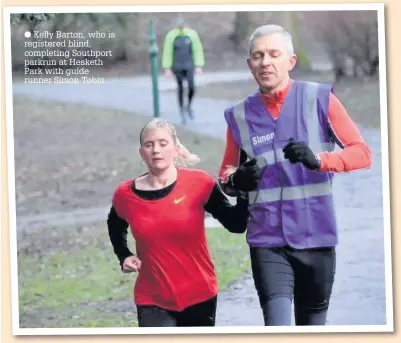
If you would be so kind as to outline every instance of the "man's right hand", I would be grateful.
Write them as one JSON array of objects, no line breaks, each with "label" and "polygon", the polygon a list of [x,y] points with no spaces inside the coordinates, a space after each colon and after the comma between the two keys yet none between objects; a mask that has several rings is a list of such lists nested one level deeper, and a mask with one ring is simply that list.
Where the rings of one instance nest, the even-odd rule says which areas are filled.
[{"label": "man's right hand", "polygon": [[164,74],[166,77],[170,77],[172,74],[171,70],[170,69],[166,69],[164,73]]},{"label": "man's right hand", "polygon": [[233,188],[243,191],[254,191],[258,186],[260,179],[260,169],[257,163],[256,157],[249,161],[239,166],[237,170],[231,176]]},{"label": "man's right hand", "polygon": [[130,256],[126,258],[123,263],[123,272],[126,273],[136,272],[140,271],[141,267],[141,262],[138,257],[134,256]]}]

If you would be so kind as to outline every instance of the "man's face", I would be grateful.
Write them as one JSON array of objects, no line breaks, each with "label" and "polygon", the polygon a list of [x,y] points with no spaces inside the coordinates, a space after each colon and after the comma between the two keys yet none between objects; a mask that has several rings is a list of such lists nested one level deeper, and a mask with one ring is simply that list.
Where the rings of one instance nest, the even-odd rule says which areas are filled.
[{"label": "man's face", "polygon": [[281,85],[283,81],[289,77],[289,72],[294,68],[296,61],[296,54],[289,55],[286,48],[286,41],[284,36],[278,32],[270,35],[264,36],[254,40],[252,51],[250,56],[247,60],[248,66],[256,81],[262,90],[263,91],[273,91]]}]

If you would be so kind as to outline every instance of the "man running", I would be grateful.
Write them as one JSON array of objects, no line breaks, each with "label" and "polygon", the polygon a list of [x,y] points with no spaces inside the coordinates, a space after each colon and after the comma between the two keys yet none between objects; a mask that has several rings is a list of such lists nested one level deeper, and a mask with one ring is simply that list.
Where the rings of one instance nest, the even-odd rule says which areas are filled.
[{"label": "man running", "polygon": [[[235,190],[248,192],[250,217],[247,229],[247,241],[249,245],[253,276],[264,318],[265,325],[291,325],[292,299],[294,303],[296,325],[325,325],[336,269],[336,246],[338,242],[336,218],[332,192],[333,173],[347,172],[369,168],[372,164],[372,153],[338,98],[333,94],[331,85],[322,84],[291,79],[289,73],[296,63],[291,36],[284,28],[276,25],[266,25],[255,30],[249,41],[248,66],[259,87],[257,91],[235,105],[225,110],[225,119],[228,125],[226,149],[220,172],[226,192],[233,196]],[[239,165],[240,152],[246,153],[250,160],[238,168],[241,175],[248,171],[250,177],[249,183],[239,179],[233,169]],[[335,143],[340,147],[341,151],[334,151]],[[255,175],[260,179],[255,183]]]},{"label": "man running", "polygon": [[[177,27],[169,31],[165,36],[162,59],[162,66],[165,71],[165,76],[171,76],[172,72],[175,75],[178,87],[178,102],[182,124],[186,124],[186,112],[190,119],[194,119],[194,115],[192,103],[195,92],[194,73],[201,73],[205,63],[203,48],[200,37],[196,31],[190,28],[186,27],[183,18],[177,19]],[[188,103],[184,108],[184,89],[183,82],[185,78],[188,85]]]}]

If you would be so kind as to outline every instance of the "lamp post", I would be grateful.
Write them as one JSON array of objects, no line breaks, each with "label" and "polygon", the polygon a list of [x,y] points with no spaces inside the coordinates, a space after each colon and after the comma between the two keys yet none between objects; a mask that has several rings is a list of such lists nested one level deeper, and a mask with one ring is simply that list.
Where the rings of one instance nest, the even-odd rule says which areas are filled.
[{"label": "lamp post", "polygon": [[160,117],[159,108],[159,102],[158,79],[158,55],[159,51],[158,46],[156,41],[156,37],[155,26],[153,21],[151,21],[149,26],[150,32],[150,44],[149,53],[151,65],[152,88],[153,96],[153,111],[154,117]]}]

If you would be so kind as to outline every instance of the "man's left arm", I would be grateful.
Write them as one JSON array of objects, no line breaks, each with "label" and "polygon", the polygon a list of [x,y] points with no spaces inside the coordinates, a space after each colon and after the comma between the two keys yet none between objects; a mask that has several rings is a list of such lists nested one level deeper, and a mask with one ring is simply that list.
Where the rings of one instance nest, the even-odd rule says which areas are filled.
[{"label": "man's left arm", "polygon": [[201,40],[198,33],[196,31],[192,30],[190,32],[190,38],[192,43],[192,47],[194,62],[195,67],[200,68],[204,68],[205,62],[203,47]]},{"label": "man's left arm", "polygon": [[320,159],[320,171],[339,172],[348,172],[356,170],[371,168],[372,164],[372,154],[370,148],[364,140],[357,127],[338,98],[331,92],[329,100],[328,117],[330,129],[337,143],[343,150],[332,152],[320,152],[316,154]]}]

